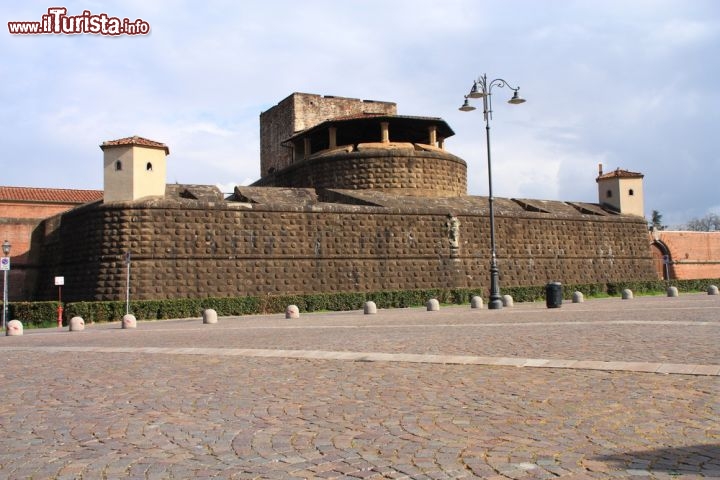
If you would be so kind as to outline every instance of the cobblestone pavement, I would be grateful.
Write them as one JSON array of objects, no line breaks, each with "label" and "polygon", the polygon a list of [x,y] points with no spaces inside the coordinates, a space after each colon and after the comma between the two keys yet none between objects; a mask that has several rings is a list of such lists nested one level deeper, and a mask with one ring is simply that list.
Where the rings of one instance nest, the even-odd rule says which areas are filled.
[{"label": "cobblestone pavement", "polygon": [[22,337],[0,337],[0,396],[0,478],[112,479],[223,478],[363,478],[457,479],[720,478],[720,296],[686,295],[676,298],[659,297],[594,300],[547,310],[543,304],[517,304],[500,312],[448,306],[435,313],[419,309],[382,310],[371,316],[358,312],[303,314],[299,320],[286,320],[280,315],[221,318],[217,325],[205,325],[198,319],[138,323],[137,330],[121,330],[118,324],[89,325],[84,332],[51,329],[28,331]]}]

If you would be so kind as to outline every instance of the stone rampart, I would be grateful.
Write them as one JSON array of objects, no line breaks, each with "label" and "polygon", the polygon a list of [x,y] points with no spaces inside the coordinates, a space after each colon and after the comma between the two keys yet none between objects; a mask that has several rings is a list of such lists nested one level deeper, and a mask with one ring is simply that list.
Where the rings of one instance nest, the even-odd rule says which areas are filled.
[{"label": "stone rampart", "polygon": [[[320,195],[309,189],[243,188],[236,190],[236,200],[214,202],[180,199],[169,199],[85,206],[46,221],[39,297],[53,299],[52,276],[65,276],[63,296],[67,301],[124,299],[126,277],[125,252],[131,251],[131,298],[136,299],[183,298],[461,287],[465,288],[488,287],[490,245],[486,197],[426,198],[394,197],[371,192],[353,199],[350,191],[337,190]],[[584,283],[657,278],[648,246],[645,221],[639,217],[584,213],[559,201],[555,209],[545,206],[545,211],[529,211],[528,206],[508,199],[496,199],[496,233],[502,286],[540,285],[550,281]],[[324,196],[344,203],[321,202]],[[262,203],[264,198],[276,198],[274,202]]]}]

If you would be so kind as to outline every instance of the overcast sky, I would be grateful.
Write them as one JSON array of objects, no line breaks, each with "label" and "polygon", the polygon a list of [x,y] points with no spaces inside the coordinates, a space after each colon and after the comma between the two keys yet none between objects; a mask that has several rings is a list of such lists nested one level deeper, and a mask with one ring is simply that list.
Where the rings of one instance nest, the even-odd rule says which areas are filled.
[{"label": "overcast sky", "polygon": [[[399,114],[442,117],[457,134],[446,142],[446,149],[467,161],[469,194],[487,195],[485,135],[481,109],[466,114],[457,110],[475,78],[483,74],[509,81],[529,101],[518,106],[505,103],[512,91],[494,88],[494,117],[491,123],[494,192],[495,196],[596,202],[598,162],[606,171],[621,168],[645,174],[645,213],[658,209],[671,227],[720,209],[720,2],[713,0],[478,0],[178,1],[148,0],[3,2],[0,8],[0,101],[1,185],[93,189],[102,189],[102,154],[99,143],[137,134],[169,145],[168,182],[216,184],[231,192],[231,185],[249,183],[259,177],[259,115],[294,91],[397,102]],[[149,35],[10,35],[7,21],[38,21],[57,3],[67,8],[70,16],[84,12],[146,21],[151,26]]]}]

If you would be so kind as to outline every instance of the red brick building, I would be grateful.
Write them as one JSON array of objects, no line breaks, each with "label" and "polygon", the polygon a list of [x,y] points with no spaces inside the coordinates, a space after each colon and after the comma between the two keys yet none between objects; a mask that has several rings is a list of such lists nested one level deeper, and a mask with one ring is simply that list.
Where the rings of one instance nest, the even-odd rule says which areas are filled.
[{"label": "red brick building", "polygon": [[30,246],[34,235],[40,234],[36,230],[41,222],[49,217],[69,210],[79,205],[102,200],[103,192],[98,190],[78,190],[47,188],[17,187],[0,186],[0,243],[6,240],[11,243],[11,270],[9,274],[9,301],[25,300],[32,297],[38,262],[37,254],[30,255]]},{"label": "red brick building", "polygon": [[659,277],[667,279],[713,279],[720,278],[720,232],[674,231],[652,231],[652,251],[654,256]]}]

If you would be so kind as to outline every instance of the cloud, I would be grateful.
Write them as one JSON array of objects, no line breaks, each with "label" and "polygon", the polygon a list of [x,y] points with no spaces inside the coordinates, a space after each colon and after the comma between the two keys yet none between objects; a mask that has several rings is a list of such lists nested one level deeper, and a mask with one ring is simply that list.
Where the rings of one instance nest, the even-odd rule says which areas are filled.
[{"label": "cloud", "polygon": [[[717,19],[711,20],[712,21],[677,18],[673,18],[653,26],[653,28],[646,33],[645,45],[649,50],[658,55],[667,55],[679,50],[685,50],[691,47],[714,41],[718,39],[718,28],[720,24]],[[672,38],[672,43],[667,40]]]},{"label": "cloud", "polygon": [[222,137],[231,137],[237,135],[237,133],[210,122],[199,122],[191,124],[178,128],[180,132],[186,135],[205,134]]},{"label": "cloud", "polygon": [[[530,130],[520,133],[491,135],[491,146],[494,195],[498,197],[521,198],[531,198],[593,202],[597,202],[597,189],[595,181],[598,169],[598,163],[606,163],[606,156],[601,153],[596,154],[574,149],[570,146],[551,138],[535,137],[536,132]],[[453,151],[468,161],[468,180],[470,193],[483,196],[488,194],[487,160],[484,138],[479,138],[472,144],[454,145]]]}]

